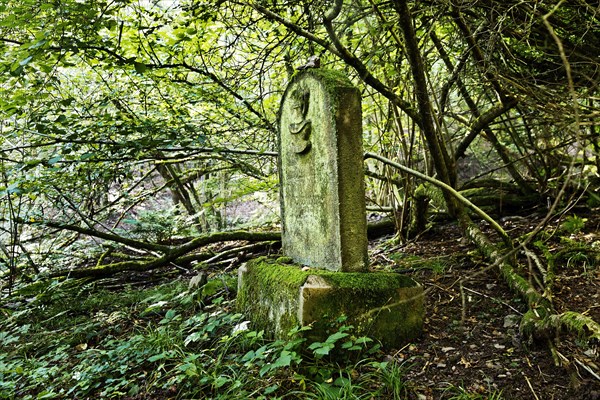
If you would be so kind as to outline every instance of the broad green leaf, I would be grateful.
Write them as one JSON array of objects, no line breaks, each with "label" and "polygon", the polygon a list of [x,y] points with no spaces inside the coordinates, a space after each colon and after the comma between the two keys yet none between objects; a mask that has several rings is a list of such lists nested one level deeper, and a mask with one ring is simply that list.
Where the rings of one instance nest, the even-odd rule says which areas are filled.
[{"label": "broad green leaf", "polygon": [[48,164],[50,165],[54,165],[55,164],[61,160],[62,160],[62,156],[56,156],[48,160]]},{"label": "broad green leaf", "polygon": [[290,366],[292,359],[292,354],[287,351],[282,351],[281,355],[278,358],[273,364],[273,368],[277,368]]},{"label": "broad green leaf", "polygon": [[20,67],[21,66],[25,66],[33,59],[33,55],[32,57],[31,55],[27,57],[19,62]]},{"label": "broad green leaf", "polygon": [[341,339],[346,337],[350,335],[348,333],[340,332],[335,332],[328,337],[326,341],[328,343],[334,343]]},{"label": "broad green leaf", "polygon": [[138,62],[134,62],[134,67],[137,73],[142,74],[146,71],[147,67],[146,64]]},{"label": "broad green leaf", "polygon": [[264,390],[263,395],[267,396],[273,393],[278,390],[279,386],[280,385],[275,384],[273,385],[268,387]]}]

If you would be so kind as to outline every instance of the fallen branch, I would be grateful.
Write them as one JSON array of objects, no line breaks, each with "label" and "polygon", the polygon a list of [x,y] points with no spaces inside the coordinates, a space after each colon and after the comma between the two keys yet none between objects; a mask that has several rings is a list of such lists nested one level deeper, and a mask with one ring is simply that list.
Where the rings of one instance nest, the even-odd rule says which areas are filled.
[{"label": "fallen branch", "polygon": [[[89,267],[61,270],[52,272],[47,276],[52,278],[63,277],[81,278],[86,277],[103,278],[127,271],[146,271],[171,265],[186,265],[194,261],[206,261],[214,258],[213,262],[228,255],[241,251],[248,251],[256,248],[273,245],[281,240],[281,231],[265,232],[233,231],[225,232],[218,232],[197,237],[175,246],[162,245],[125,238],[118,235],[70,225],[51,222],[44,222],[45,226],[74,231],[84,234],[131,246],[162,253],[163,256],[139,259],[128,260]],[[216,254],[209,252],[197,253],[196,250],[207,245],[226,241],[246,241],[255,243]],[[393,231],[393,222],[385,220],[368,225],[368,233],[370,237],[388,233]]]},{"label": "fallen branch", "polygon": [[228,256],[235,254],[237,255],[242,254],[260,249],[264,247],[273,245],[278,241],[267,241],[265,242],[260,242],[251,244],[246,246],[238,247],[231,249],[223,251],[204,261],[207,264],[215,263],[217,261]]},{"label": "fallen branch", "polygon": [[123,244],[134,248],[162,252],[168,251],[171,247],[164,245],[162,245],[124,237],[113,233],[100,231],[95,229],[88,228],[84,228],[80,226],[44,220],[22,220],[19,222],[34,225],[42,225],[51,228],[62,230],[66,230],[82,234]]},{"label": "fallen branch", "polygon": [[117,273],[127,271],[146,271],[166,266],[172,263],[176,264],[186,259],[190,260],[190,253],[206,245],[220,242],[233,241],[276,241],[280,240],[281,232],[262,232],[233,231],[229,232],[221,232],[200,236],[176,247],[168,247],[168,251],[162,256],[154,259],[150,261],[146,260],[141,261],[137,260],[120,262],[90,267],[56,271],[48,275],[53,278],[65,276],[75,278],[88,277],[101,278],[111,276]]},{"label": "fallen branch", "polygon": [[500,235],[504,243],[508,249],[513,249],[512,241],[508,235],[498,223],[486,213],[449,185],[434,178],[412,169],[375,153],[366,152],[364,156],[365,159],[372,158],[384,163],[432,184],[451,194],[458,201],[473,211],[484,220],[489,223],[492,228]]}]

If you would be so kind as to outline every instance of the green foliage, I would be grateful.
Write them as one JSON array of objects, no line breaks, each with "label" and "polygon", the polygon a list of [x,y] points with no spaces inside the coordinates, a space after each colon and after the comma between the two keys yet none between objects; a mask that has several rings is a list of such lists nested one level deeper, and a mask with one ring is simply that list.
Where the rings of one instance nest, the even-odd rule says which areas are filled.
[{"label": "green foliage", "polygon": [[571,234],[575,234],[580,232],[585,226],[587,218],[582,218],[576,215],[572,215],[565,218],[565,219],[560,226],[561,230],[567,233]]},{"label": "green foliage", "polygon": [[333,331],[324,342],[313,342],[306,348],[312,351],[314,357],[318,360],[334,354],[336,359],[342,359],[350,363],[353,351],[359,357],[364,354],[373,354],[379,350],[379,344],[373,344],[373,340],[367,337],[354,337],[352,333],[354,326],[345,324],[347,317],[343,315],[331,323],[330,331]]},{"label": "green foliage", "polygon": [[173,208],[166,210],[155,211],[153,210],[144,210],[140,211],[136,219],[126,219],[122,221],[133,228],[127,230],[130,235],[137,238],[152,241],[164,242],[177,236],[191,236],[195,231],[190,221],[190,216],[186,217],[178,208]]},{"label": "green foliage", "polygon": [[408,367],[402,363],[393,361],[391,362],[382,362],[376,365],[376,368],[373,374],[375,379],[378,381],[383,382],[382,392],[386,394],[388,398],[395,400],[400,400],[408,398],[412,388],[405,378],[405,374]]},{"label": "green foliage", "polygon": [[[306,343],[304,336],[309,327],[291,330],[287,340],[267,341],[263,332],[250,330],[242,315],[231,312],[231,298],[224,286],[222,277],[216,277],[206,283],[215,287],[205,294],[203,288],[189,289],[184,282],[175,282],[141,290],[130,288],[116,292],[104,290],[102,286],[111,282],[54,281],[24,289],[0,307],[9,314],[0,323],[0,398],[113,398],[148,395],[181,398],[275,398],[287,393],[296,393],[299,398],[320,398],[324,395],[352,398],[397,392],[406,386],[396,381],[402,378],[401,370],[387,363],[369,359],[380,354],[369,338],[353,338],[343,319],[334,322],[335,330],[323,343]],[[30,298],[38,290],[40,295]]]}]

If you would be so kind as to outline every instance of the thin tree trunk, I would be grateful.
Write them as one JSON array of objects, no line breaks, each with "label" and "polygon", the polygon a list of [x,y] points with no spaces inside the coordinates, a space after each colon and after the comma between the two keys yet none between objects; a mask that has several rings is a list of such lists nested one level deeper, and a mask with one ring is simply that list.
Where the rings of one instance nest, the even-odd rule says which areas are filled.
[{"label": "thin tree trunk", "polygon": [[[406,0],[394,0],[393,4],[399,16],[399,23],[405,42],[405,46],[413,77],[415,94],[418,106],[420,125],[436,170],[439,180],[452,187],[456,186],[456,171],[454,161],[450,156],[434,124],[434,115],[431,101],[429,96],[424,64],[418,45],[411,14]],[[461,206],[450,193],[444,190],[444,195],[450,215],[456,216]]]}]

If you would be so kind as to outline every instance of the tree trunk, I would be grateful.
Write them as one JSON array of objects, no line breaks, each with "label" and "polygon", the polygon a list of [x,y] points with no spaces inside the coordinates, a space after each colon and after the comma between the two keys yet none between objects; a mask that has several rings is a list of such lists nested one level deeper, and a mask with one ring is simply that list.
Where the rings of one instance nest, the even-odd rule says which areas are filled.
[{"label": "tree trunk", "polygon": [[[439,133],[434,124],[434,115],[428,91],[428,87],[425,74],[425,68],[418,45],[411,14],[406,0],[394,0],[393,4],[399,16],[399,24],[404,37],[406,50],[414,82],[414,86],[415,94],[418,105],[418,116],[420,120],[420,124],[437,173],[440,181],[445,183],[452,187],[455,187],[456,181],[456,170],[452,159],[449,154]],[[448,209],[451,215],[455,214],[457,205],[453,197],[449,194],[445,193],[445,197],[448,204]]]}]

